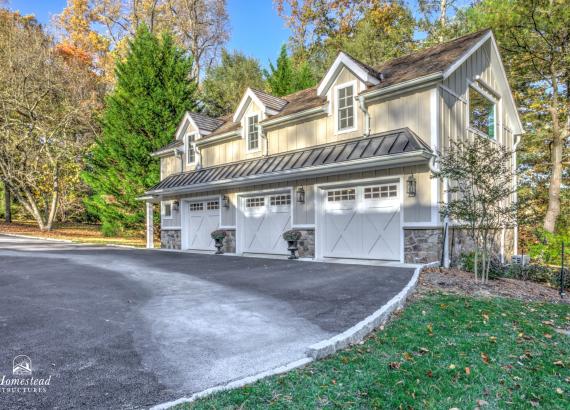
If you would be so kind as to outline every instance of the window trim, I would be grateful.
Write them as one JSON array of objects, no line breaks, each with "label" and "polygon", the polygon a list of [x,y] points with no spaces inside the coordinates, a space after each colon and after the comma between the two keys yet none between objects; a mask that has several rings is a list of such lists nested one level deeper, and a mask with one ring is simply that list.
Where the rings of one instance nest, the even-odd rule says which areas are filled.
[{"label": "window trim", "polygon": [[[197,161],[197,155],[195,151],[195,147],[196,139],[198,133],[192,132],[194,133],[190,133],[185,136],[186,140],[186,153],[185,151],[186,157],[186,165],[196,165]],[[189,161],[190,155],[190,148],[194,149],[194,161]],[[194,140],[191,144],[190,139],[191,135],[192,136],[194,137]]]},{"label": "window trim", "polygon": [[[245,117],[245,134],[246,152],[249,153],[259,152],[261,145],[261,133],[259,127],[259,123],[262,119],[259,113],[254,113]],[[250,118],[254,118],[252,117],[257,117],[257,146],[256,148],[250,148],[249,145],[250,141],[249,124]]]},{"label": "window trim", "polygon": [[[168,220],[173,219],[173,201],[171,200],[169,201],[162,201],[161,204],[161,215],[162,219]],[[166,215],[166,205],[169,205],[170,207],[170,215]]]},{"label": "window trim", "polygon": [[[356,79],[344,83],[338,84],[333,88],[334,96],[334,112],[335,134],[341,134],[355,131],[358,127],[358,119],[357,104],[354,98],[357,94],[357,80]],[[339,129],[339,90],[346,88],[352,86],[353,88],[353,117],[354,119],[352,127],[343,129]]]},{"label": "window trim", "polygon": [[[467,120],[467,129],[472,132],[479,136],[486,138],[493,142],[498,142],[499,138],[498,132],[499,132],[498,116],[500,111],[499,110],[499,104],[500,100],[491,95],[483,89],[473,82],[468,82],[468,86],[466,98],[467,102],[467,108],[466,112]],[[470,90],[472,89],[493,104],[494,125],[494,136],[492,137],[486,133],[479,129],[471,126],[471,107]]]}]

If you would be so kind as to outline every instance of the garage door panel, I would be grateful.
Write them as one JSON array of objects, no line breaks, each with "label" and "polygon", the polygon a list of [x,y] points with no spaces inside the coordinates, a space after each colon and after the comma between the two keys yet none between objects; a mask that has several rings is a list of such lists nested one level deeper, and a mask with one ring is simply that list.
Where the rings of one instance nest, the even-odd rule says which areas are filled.
[{"label": "garage door panel", "polygon": [[244,198],[243,201],[243,211],[244,219],[243,224],[244,252],[253,253],[280,254],[287,254],[287,246],[282,237],[282,233],[290,228],[291,224],[291,198],[290,194],[275,194]]},{"label": "garage door panel", "polygon": [[324,199],[324,211],[323,226],[318,228],[322,230],[323,256],[328,257],[378,259],[393,260],[400,260],[400,238],[401,232],[400,209],[397,184],[382,184],[373,186],[350,187],[325,191]]},{"label": "garage door panel", "polygon": [[219,201],[214,200],[208,201],[198,201],[189,203],[188,208],[188,222],[185,228],[187,233],[187,241],[188,249],[195,250],[215,250],[214,241],[210,235],[212,231],[218,229],[220,217],[219,210]]}]

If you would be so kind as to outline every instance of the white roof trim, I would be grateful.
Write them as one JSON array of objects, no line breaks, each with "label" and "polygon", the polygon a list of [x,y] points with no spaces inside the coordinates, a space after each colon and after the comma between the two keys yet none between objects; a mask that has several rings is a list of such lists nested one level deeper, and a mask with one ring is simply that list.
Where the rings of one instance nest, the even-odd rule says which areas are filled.
[{"label": "white roof trim", "polygon": [[317,89],[317,95],[324,97],[337,76],[344,66],[348,69],[362,81],[369,85],[376,85],[381,81],[372,75],[353,59],[343,52],[340,52],[332,65],[327,72],[325,76],[321,81]]},{"label": "white roof trim", "polygon": [[478,49],[489,40],[491,40],[492,47],[498,58],[502,79],[506,85],[508,92],[506,97],[510,104],[515,117],[518,128],[515,132],[515,134],[519,134],[524,133],[524,129],[522,125],[510,86],[508,80],[504,66],[498,48],[495,38],[491,30],[486,34],[473,46],[448,68],[444,71],[443,76],[444,81],[447,78],[456,70]]},{"label": "white roof trim", "polygon": [[243,96],[234,114],[233,118],[233,122],[239,122],[243,116],[250,100],[254,101],[262,110],[265,114],[273,115],[277,113],[276,111],[268,109],[255,94],[252,90],[248,87]]},{"label": "white roof trim", "polygon": [[189,113],[190,112],[186,112],[176,131],[175,135],[175,139],[180,139],[185,135],[180,135],[183,129],[184,129],[184,125],[188,122],[196,129],[198,134],[200,134],[200,131],[196,124],[191,117]]}]

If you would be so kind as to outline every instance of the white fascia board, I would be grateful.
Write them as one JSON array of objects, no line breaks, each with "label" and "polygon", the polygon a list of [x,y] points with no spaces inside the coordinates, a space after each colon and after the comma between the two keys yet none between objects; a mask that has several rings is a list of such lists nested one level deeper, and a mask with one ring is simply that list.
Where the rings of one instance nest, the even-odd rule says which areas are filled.
[{"label": "white fascia board", "polygon": [[174,156],[182,152],[178,149],[184,147],[182,146],[179,147],[169,148],[168,149],[156,151],[150,154],[151,157],[156,157],[161,158],[165,157]]},{"label": "white fascia board", "polygon": [[199,140],[195,142],[196,147],[197,146],[203,146],[208,145],[219,142],[229,139],[233,139],[235,137],[241,137],[242,130],[240,127],[239,129],[231,131],[203,140]]},{"label": "white fascia board", "polygon": [[298,169],[275,172],[268,175],[255,175],[216,181],[189,186],[155,191],[151,191],[144,193],[147,195],[157,196],[189,193],[245,185],[250,183],[255,184],[273,182],[283,179],[300,178],[319,176],[341,172],[344,173],[363,170],[378,167],[387,167],[416,165],[424,163],[433,156],[428,150],[422,150],[409,153],[382,156],[369,158],[315,166]]},{"label": "white fascia board", "polygon": [[243,96],[234,114],[233,118],[233,122],[239,122],[243,116],[250,100],[255,102],[262,110],[264,113],[272,115],[271,113],[277,113],[272,110],[268,110],[267,108],[249,87],[248,87]]},{"label": "white fascia board", "polygon": [[365,91],[360,94],[362,96],[367,100],[372,100],[376,98],[379,98],[396,93],[406,91],[425,86],[431,83],[435,83],[442,79],[442,73],[440,72],[435,73],[413,79],[382,88],[370,91]]},{"label": "white fascia board", "polygon": [[323,98],[343,67],[345,67],[349,70],[361,80],[368,85],[376,85],[381,81],[372,75],[350,57],[343,52],[340,52],[332,65],[327,72],[325,76],[321,81],[317,89],[317,95]]},{"label": "white fascia board", "polygon": [[499,64],[501,80],[504,82],[508,91],[506,97],[508,100],[517,123],[518,129],[513,133],[518,134],[522,134],[524,131],[509,83],[496,41],[492,31],[490,31],[485,35],[479,41],[466,52],[448,68],[444,71],[443,78],[444,80],[450,76],[455,71],[476,51],[488,41],[491,40],[491,47],[496,55]]},{"label": "white fascia board", "polygon": [[278,118],[272,119],[270,118],[259,123],[265,127],[269,127],[305,118],[316,115],[327,113],[328,108],[328,104],[324,104],[324,105],[305,110],[295,113]]}]

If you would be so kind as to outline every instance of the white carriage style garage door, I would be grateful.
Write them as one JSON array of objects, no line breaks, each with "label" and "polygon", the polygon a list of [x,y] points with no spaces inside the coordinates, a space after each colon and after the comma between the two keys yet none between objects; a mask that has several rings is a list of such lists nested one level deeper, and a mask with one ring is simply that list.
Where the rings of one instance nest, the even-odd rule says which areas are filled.
[{"label": "white carriage style garage door", "polygon": [[393,260],[400,260],[400,240],[401,232],[399,188],[399,183],[390,183],[367,186],[360,186],[326,190],[324,196],[323,235],[323,256],[327,257]]},{"label": "white carriage style garage door", "polygon": [[220,215],[220,207],[219,200],[215,200],[197,201],[189,202],[187,212],[188,217],[187,228],[187,248],[195,250],[215,250],[214,241],[210,236],[211,232],[217,229],[219,225]]},{"label": "white carriage style garage door", "polygon": [[253,253],[276,254],[287,254],[287,244],[282,237],[283,232],[291,228],[291,195],[288,193],[277,193],[279,194],[263,195],[242,198],[243,220],[243,252]]}]

